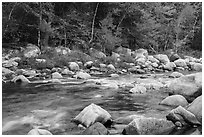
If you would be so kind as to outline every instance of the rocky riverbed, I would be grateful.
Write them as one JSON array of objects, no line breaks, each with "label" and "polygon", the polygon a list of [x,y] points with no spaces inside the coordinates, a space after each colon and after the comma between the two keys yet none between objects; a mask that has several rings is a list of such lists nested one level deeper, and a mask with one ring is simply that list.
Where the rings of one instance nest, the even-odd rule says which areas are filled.
[{"label": "rocky riverbed", "polygon": [[[28,48],[23,51],[23,57],[9,57],[10,55],[4,56],[2,60],[2,80],[3,84],[2,93],[2,130],[3,134],[14,134],[51,135],[49,134],[64,135],[81,134],[85,135],[89,134],[100,135],[133,135],[137,134],[141,135],[166,134],[202,134],[202,58],[198,59],[188,56],[182,58],[176,54],[172,53],[168,56],[164,54],[149,55],[146,49],[140,49],[134,51],[122,49],[123,52],[114,53],[108,58],[115,59],[113,63],[107,63],[99,62],[102,58],[107,59],[105,54],[94,49],[90,49],[90,55],[91,59],[85,62],[77,61],[71,61],[62,67],[43,68],[39,69],[33,68],[21,68],[23,58],[26,58],[27,62],[31,61],[41,67],[48,64],[48,60],[38,57],[41,52],[35,45],[28,45]],[[66,48],[60,47],[56,49],[57,54],[68,57],[64,54],[70,54],[75,55],[77,51],[72,51]],[[77,52],[82,58],[90,58],[87,55]],[[125,55],[126,61],[124,59]]]}]

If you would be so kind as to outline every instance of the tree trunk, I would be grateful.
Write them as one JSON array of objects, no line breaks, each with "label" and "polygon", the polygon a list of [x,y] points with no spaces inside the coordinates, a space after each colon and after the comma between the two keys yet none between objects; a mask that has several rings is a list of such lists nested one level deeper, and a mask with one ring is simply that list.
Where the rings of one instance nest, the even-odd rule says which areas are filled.
[{"label": "tree trunk", "polygon": [[95,19],[97,12],[99,4],[98,2],[97,4],[94,15],[92,23],[92,27],[91,38],[89,42],[90,44],[93,40],[94,34],[94,29]]},{"label": "tree trunk", "polygon": [[[42,47],[41,46],[41,32],[39,28],[38,31],[38,46],[41,50]],[[40,12],[39,23],[39,27],[42,21],[42,9],[41,2],[39,3],[40,7]]]}]

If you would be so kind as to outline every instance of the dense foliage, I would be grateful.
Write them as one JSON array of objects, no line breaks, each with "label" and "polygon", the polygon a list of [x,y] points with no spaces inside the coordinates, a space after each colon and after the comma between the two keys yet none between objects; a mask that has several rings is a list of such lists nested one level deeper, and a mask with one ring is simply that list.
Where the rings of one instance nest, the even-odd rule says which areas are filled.
[{"label": "dense foliage", "polygon": [[14,2],[6,2],[2,4],[2,32],[3,46],[22,47],[27,43],[32,43],[39,46],[42,49],[48,46],[52,47],[61,46],[68,47],[71,49],[79,49],[85,52],[87,52],[89,48],[93,47],[106,53],[106,54],[110,54],[115,48],[120,46],[127,47],[131,49],[145,48],[149,50],[149,52],[158,52],[170,49],[180,50],[184,48],[192,48],[202,50],[202,2],[189,2],[183,3],[179,2],[173,3],[168,2],[164,3],[159,2],[151,3],[142,2],[138,3],[90,3],[86,2],[78,3],[68,2],[64,3],[58,2],[32,2],[28,3]]}]

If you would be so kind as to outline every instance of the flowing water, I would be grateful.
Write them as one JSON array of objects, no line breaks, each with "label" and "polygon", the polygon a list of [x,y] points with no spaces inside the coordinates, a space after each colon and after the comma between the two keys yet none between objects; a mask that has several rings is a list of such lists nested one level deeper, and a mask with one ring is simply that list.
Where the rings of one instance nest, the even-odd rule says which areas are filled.
[{"label": "flowing water", "polygon": [[[62,135],[65,134],[79,134],[80,132],[79,128],[75,124],[71,122],[71,119],[78,115],[82,109],[92,103],[94,103],[100,106],[109,112],[114,119],[120,117],[127,116],[133,114],[140,114],[149,117],[165,118],[165,116],[172,108],[164,106],[158,105],[161,100],[168,96],[167,92],[159,91],[149,91],[148,94],[140,95],[134,95],[127,92],[121,89],[102,89],[89,83],[85,83],[81,80],[77,80],[78,84],[76,84],[76,81],[71,80],[67,83],[63,84],[54,84],[32,83],[26,85],[22,85],[10,83],[3,84],[2,97],[2,130],[3,134],[26,134],[34,127],[41,127],[50,131],[54,134]],[[171,133],[172,134],[190,134],[188,130]]]}]

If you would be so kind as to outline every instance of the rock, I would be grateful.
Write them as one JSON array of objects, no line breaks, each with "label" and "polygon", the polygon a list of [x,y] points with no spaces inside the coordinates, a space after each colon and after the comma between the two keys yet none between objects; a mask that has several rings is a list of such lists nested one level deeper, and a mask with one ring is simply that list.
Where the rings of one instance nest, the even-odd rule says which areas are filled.
[{"label": "rock", "polygon": [[106,64],[103,64],[101,63],[99,64],[100,68],[106,68]]},{"label": "rock", "polygon": [[163,105],[174,106],[178,107],[176,106],[183,106],[184,107],[188,105],[188,102],[187,101],[183,96],[179,95],[174,95],[166,97],[164,100],[162,100],[160,104]]},{"label": "rock", "polygon": [[89,52],[90,56],[95,57],[93,58],[103,59],[101,58],[106,58],[106,55],[102,52],[92,48],[90,48]]},{"label": "rock", "polygon": [[52,79],[58,79],[63,78],[61,74],[57,72],[53,72],[55,73],[52,73]]},{"label": "rock", "polygon": [[99,122],[103,124],[106,124],[111,121],[111,115],[105,110],[99,106],[92,103],[93,104],[91,104],[83,109],[73,120],[73,122],[78,123],[76,124],[81,124],[86,127],[90,127],[93,124],[97,122]]},{"label": "rock", "polygon": [[153,63],[159,63],[159,60],[158,60],[151,55],[149,55],[148,58],[149,61]]},{"label": "rock", "polygon": [[60,46],[58,47],[56,47],[55,50],[58,54],[65,55],[71,52],[71,50],[69,48]]},{"label": "rock", "polygon": [[167,64],[169,61],[170,63],[170,61],[167,55],[161,54],[156,54],[158,55],[154,55],[154,59],[155,58],[161,62],[162,63]]},{"label": "rock", "polygon": [[176,55],[175,53],[171,55],[169,59],[170,59],[170,62],[175,62],[173,61],[177,60],[181,58],[177,53]]},{"label": "rock", "polygon": [[2,74],[3,76],[10,75],[14,74],[15,72],[3,67],[2,68]]},{"label": "rock", "polygon": [[136,61],[135,61],[137,65],[144,65],[146,61],[146,58],[139,57],[141,58],[136,59]]},{"label": "rock", "polygon": [[131,57],[131,49],[122,47],[121,45],[120,47],[119,47],[114,51],[116,52],[121,55],[121,54],[124,55],[130,55]]},{"label": "rock", "polygon": [[36,59],[36,62],[39,63],[45,63],[46,61],[46,59]]},{"label": "rock", "polygon": [[174,72],[168,77],[173,78],[178,78],[182,76],[185,76],[181,73],[177,72]]},{"label": "rock", "polygon": [[115,67],[111,64],[110,64],[106,67],[111,70],[115,70]]},{"label": "rock", "polygon": [[167,63],[162,67],[166,70],[167,70],[171,71],[175,69],[176,67],[175,63],[173,62],[169,62]]},{"label": "rock", "polygon": [[32,44],[27,44],[27,46],[25,50],[24,51],[24,55],[26,58],[37,57],[40,53],[41,55],[41,51],[40,50],[36,45]]},{"label": "rock", "polygon": [[74,75],[75,78],[82,79],[87,79],[91,78],[91,75],[85,72],[79,71],[81,72],[77,72],[76,75]]},{"label": "rock", "polygon": [[18,65],[19,64],[15,61],[11,60],[7,60],[2,62],[2,66],[6,68],[17,67]]},{"label": "rock", "polygon": [[180,71],[178,72],[183,71],[186,69],[182,67],[176,67],[175,71]]},{"label": "rock", "polygon": [[145,70],[141,69],[137,69],[137,73],[140,74],[145,74]]},{"label": "rock", "polygon": [[140,48],[141,49],[136,50],[134,54],[135,54],[135,58],[136,60],[140,58],[142,58],[147,59],[148,55],[148,51],[144,49]]},{"label": "rock", "polygon": [[29,135],[51,135],[53,134],[49,131],[44,129],[33,129],[29,131],[28,134]]},{"label": "rock", "polygon": [[64,69],[61,73],[64,75],[73,75],[75,73],[73,72],[66,68],[67,69]]},{"label": "rock", "polygon": [[202,96],[200,96],[196,98],[187,108],[188,111],[194,114],[200,123],[202,123]]},{"label": "rock", "polygon": [[152,65],[151,66],[155,68],[157,68],[159,65],[155,62],[150,64]]},{"label": "rock", "polygon": [[151,118],[147,118],[143,117],[145,118],[137,118],[135,119],[130,123],[128,125],[123,131],[123,134],[130,135],[159,135],[164,134],[173,130],[175,126],[174,125],[171,121],[168,121],[164,119]]},{"label": "rock", "polygon": [[196,98],[202,94],[202,72],[199,73],[191,74],[179,77],[180,78],[177,78],[170,82],[169,87],[170,91],[169,91],[171,95],[178,94],[183,96],[188,100],[186,101],[191,102]]},{"label": "rock", "polygon": [[25,77],[26,76],[20,75],[15,77],[11,80],[11,81],[15,83],[19,83],[18,82],[26,84],[31,82]]},{"label": "rock", "polygon": [[127,125],[135,119],[140,118],[146,118],[144,116],[140,115],[131,115],[124,117],[120,117],[114,120],[113,119],[113,123],[120,124],[126,124]]},{"label": "rock", "polygon": [[171,111],[166,117],[167,119],[172,121],[174,123],[178,122],[178,121],[183,124],[183,121],[187,123],[188,123],[188,124],[193,126],[194,125],[201,125],[201,124],[197,119],[194,114],[189,111],[188,111],[184,108],[182,106],[178,106],[178,107],[172,110]]},{"label": "rock", "polygon": [[120,76],[117,74],[110,74],[110,77],[113,77],[116,78]]},{"label": "rock", "polygon": [[195,62],[196,59],[190,56],[184,56],[185,61],[190,62]]},{"label": "rock", "polygon": [[185,60],[183,59],[177,59],[179,60],[175,60],[174,62],[176,66],[177,67],[181,67],[185,68],[187,65]]},{"label": "rock", "polygon": [[137,73],[137,71],[138,67],[136,66],[132,66],[134,67],[128,68],[128,71],[132,73]]},{"label": "rock", "polygon": [[25,72],[24,70],[22,74],[27,77],[33,77],[37,75],[36,71],[34,70],[25,70]]},{"label": "rock", "polygon": [[80,69],[78,64],[75,62],[70,62],[69,65],[69,69],[72,71],[78,71]]},{"label": "rock", "polygon": [[200,63],[192,63],[191,65],[191,69],[195,71],[202,71],[202,64]]},{"label": "rock", "polygon": [[82,132],[82,135],[108,135],[109,132],[108,131],[104,125],[98,122],[95,123],[86,129],[86,130]]},{"label": "rock", "polygon": [[85,63],[84,66],[86,68],[90,69],[93,65],[93,61],[89,61]]},{"label": "rock", "polygon": [[143,86],[139,85],[136,85],[134,88],[130,89],[130,92],[133,93],[137,93],[142,94],[146,93],[147,89]]}]

